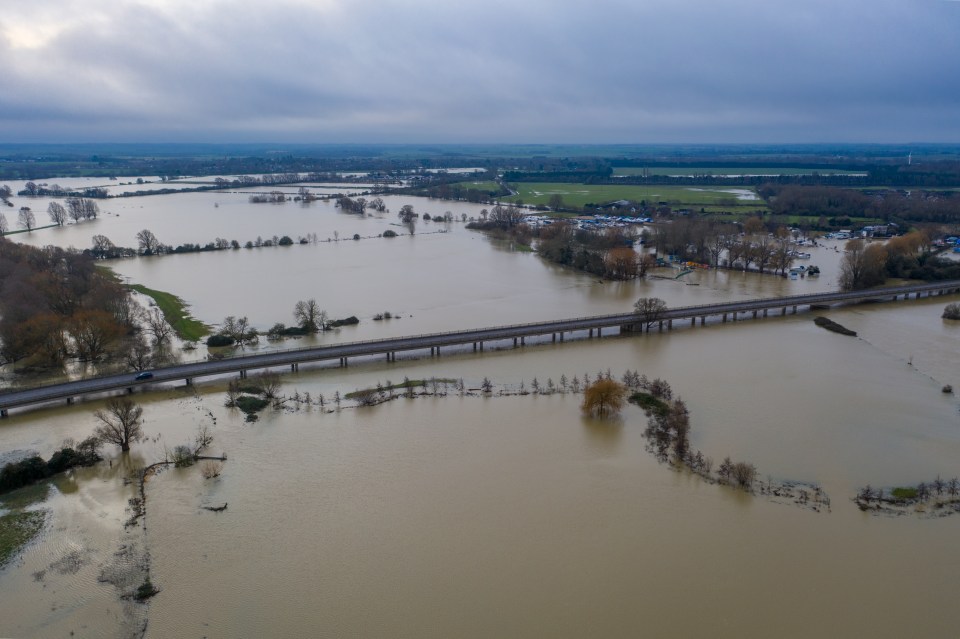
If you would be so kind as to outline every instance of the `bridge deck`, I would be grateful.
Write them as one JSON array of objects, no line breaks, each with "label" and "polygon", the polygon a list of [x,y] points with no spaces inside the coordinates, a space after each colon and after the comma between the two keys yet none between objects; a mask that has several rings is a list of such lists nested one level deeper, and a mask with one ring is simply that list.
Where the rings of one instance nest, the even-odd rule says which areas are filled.
[{"label": "bridge deck", "polygon": [[[630,330],[645,323],[644,318],[633,312],[626,313],[428,334],[276,351],[178,365],[155,369],[151,380],[135,381],[132,372],[14,390],[0,394],[0,416],[6,416],[9,409],[107,391],[129,389],[151,383],[184,380],[191,381],[195,378],[233,373],[245,374],[247,370],[284,366],[297,366],[301,363],[339,359],[343,364],[351,357],[385,355],[389,358],[398,352],[472,344],[482,346],[484,342],[515,339],[552,334],[561,336],[567,332],[600,330],[614,328]],[[833,304],[893,300],[910,296],[954,294],[960,292],[960,281],[952,281],[849,292],[837,292],[737,301],[669,309],[654,319],[657,323],[701,317],[702,324],[708,316],[764,311],[804,306],[828,306]]]}]

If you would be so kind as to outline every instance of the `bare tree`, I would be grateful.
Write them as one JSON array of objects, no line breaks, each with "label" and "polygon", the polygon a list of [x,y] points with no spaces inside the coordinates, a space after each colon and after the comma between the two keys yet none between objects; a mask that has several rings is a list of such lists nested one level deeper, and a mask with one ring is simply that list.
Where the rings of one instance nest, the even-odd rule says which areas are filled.
[{"label": "bare tree", "polygon": [[293,315],[296,322],[306,331],[310,333],[314,333],[326,329],[327,313],[321,309],[315,299],[311,299],[305,301],[301,300],[296,303]]},{"label": "bare tree", "polygon": [[489,214],[489,220],[494,223],[503,228],[511,228],[524,222],[524,214],[518,207],[510,206],[505,206],[498,204],[493,207]]},{"label": "bare tree", "polygon": [[142,407],[125,397],[108,399],[105,410],[98,410],[93,414],[101,422],[94,432],[95,437],[102,443],[114,444],[120,447],[122,452],[129,452],[130,444],[144,439],[142,428]]},{"label": "bare tree", "polygon": [[29,232],[36,227],[36,221],[35,216],[29,207],[21,207],[19,211],[18,220],[20,226],[24,228]]},{"label": "bare tree", "polygon": [[866,245],[861,239],[855,239],[847,242],[845,246],[845,253],[841,262],[839,282],[842,290],[846,291],[863,289],[883,283],[885,279],[885,272],[886,252],[882,246],[877,244]]},{"label": "bare tree", "polygon": [[412,205],[407,204],[402,206],[398,214],[398,216],[403,224],[408,224],[414,220],[417,216]]},{"label": "bare tree", "polygon": [[150,231],[145,229],[144,229],[137,233],[136,237],[138,241],[140,250],[145,255],[152,255],[158,252],[161,244],[157,237]]},{"label": "bare tree", "polygon": [[147,330],[153,335],[155,342],[159,345],[169,340],[173,330],[171,326],[166,320],[161,310],[157,307],[153,307],[150,311],[145,310],[142,315],[142,319],[146,325]]},{"label": "bare tree", "polygon": [[251,341],[256,335],[254,331],[251,331],[248,318],[246,316],[239,318],[232,316],[227,316],[221,326],[220,334],[228,336],[241,345],[247,341]]},{"label": "bare tree", "polygon": [[634,306],[635,310],[641,321],[645,323],[647,329],[662,318],[667,309],[667,303],[658,297],[645,297],[637,300]]},{"label": "bare tree", "polygon": [[129,368],[137,372],[147,370],[153,366],[153,359],[150,346],[143,337],[139,336],[132,341],[129,349],[124,357],[124,362]]},{"label": "bare tree", "polygon": [[0,214],[0,237],[4,236],[8,233],[9,229],[8,221],[1,211]]},{"label": "bare tree", "polygon": [[57,202],[50,202],[47,211],[52,222],[61,227],[67,220],[67,212],[63,205]]}]

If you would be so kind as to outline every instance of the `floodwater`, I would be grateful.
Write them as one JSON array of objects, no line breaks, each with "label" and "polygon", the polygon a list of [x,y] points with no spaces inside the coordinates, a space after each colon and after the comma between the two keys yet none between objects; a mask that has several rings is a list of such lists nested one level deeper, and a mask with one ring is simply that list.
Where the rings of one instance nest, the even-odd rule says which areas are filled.
[{"label": "floodwater", "polygon": [[[135,445],[133,463],[117,457],[77,478],[36,507],[50,510],[46,532],[0,573],[0,636],[132,635],[145,616],[148,637],[191,636],[555,637],[714,636],[726,637],[953,636],[960,518],[871,517],[849,502],[858,487],[911,484],[960,473],[960,417],[956,397],[940,392],[945,383],[960,388],[960,325],[939,319],[946,298],[830,309],[828,316],[860,334],[853,339],[816,328],[809,313],[639,335],[365,363],[348,368],[306,367],[284,377],[283,395],[324,395],[327,407],[268,409],[255,424],[223,405],[225,381],[143,395],[147,441]],[[200,318],[214,322],[222,314],[247,314],[260,326],[283,320],[296,299],[348,300],[326,305],[332,316],[361,315],[360,327],[320,339],[352,339],[622,310],[640,295],[656,295],[675,305],[833,288],[834,245],[811,251],[825,273],[818,281],[698,271],[678,279],[608,284],[544,264],[531,254],[514,252],[454,223],[449,233],[427,235],[422,223],[415,236],[125,261],[119,272],[145,284],[185,295]],[[585,419],[574,394],[424,397],[365,408],[332,404],[334,394],[411,378],[452,378],[476,389],[484,377],[509,390],[609,370],[619,376],[627,368],[668,380],[691,409],[692,445],[717,461],[727,455],[756,464],[762,478],[816,482],[832,497],[832,511],[818,513],[710,484],[660,464],[645,450],[643,413],[629,405],[617,421]],[[145,528],[122,529],[133,488],[122,483],[123,467],[155,461],[206,425],[216,437],[210,451],[229,455],[220,478],[203,479],[197,468],[167,470],[148,480]],[[48,457],[64,438],[81,439],[92,431],[98,399],[73,406],[17,413],[0,425],[0,451],[34,450]],[[117,601],[118,586],[96,581],[128,543],[150,550],[150,578],[162,591],[146,605]],[[305,210],[287,204],[273,208],[277,224],[300,213],[311,217],[301,230],[389,228],[390,220],[352,218],[317,203]],[[366,316],[386,309],[404,314],[400,321],[372,322]],[[421,211],[452,209],[451,203],[410,200]],[[217,224],[197,223],[196,233],[205,238]],[[76,573],[57,571],[80,556]],[[220,514],[203,509],[228,504]]]}]

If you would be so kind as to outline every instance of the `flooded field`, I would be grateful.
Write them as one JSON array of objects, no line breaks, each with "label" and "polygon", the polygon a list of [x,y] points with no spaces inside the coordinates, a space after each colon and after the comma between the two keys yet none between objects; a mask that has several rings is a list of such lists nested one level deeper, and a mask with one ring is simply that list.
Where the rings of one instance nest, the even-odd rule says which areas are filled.
[{"label": "flooded field", "polygon": [[[945,383],[959,388],[960,326],[939,319],[945,297],[936,299],[832,309],[824,313],[859,334],[845,337],[817,328],[810,313],[642,335],[366,363],[346,369],[304,366],[283,378],[282,394],[327,398],[325,408],[289,403],[251,423],[224,404],[226,380],[142,394],[147,438],[125,459],[111,450],[105,463],[53,484],[48,498],[29,506],[47,512],[44,533],[0,573],[0,636],[136,636],[146,619],[148,636],[577,637],[693,636],[760,637],[954,635],[950,602],[957,584],[954,546],[960,518],[872,517],[849,501],[864,484],[889,487],[960,474],[960,414],[956,397],[940,392]],[[642,295],[657,295],[672,306],[834,289],[839,254],[833,244],[810,251],[825,274],[817,281],[712,271],[616,284],[557,268],[453,224],[447,233],[426,234],[446,225],[421,223],[415,236],[131,260],[114,264],[126,278],[184,296],[198,317],[213,324],[228,314],[247,314],[258,328],[286,320],[296,300],[316,296],[334,317],[357,314],[362,324],[318,339],[347,340],[620,311]],[[618,376],[628,369],[668,380],[691,409],[692,446],[718,461],[727,455],[756,464],[762,479],[816,482],[831,496],[832,508],[821,513],[767,501],[675,471],[646,451],[643,412],[630,405],[616,421],[583,418],[577,394],[480,397],[477,392],[396,400],[374,407],[334,406],[332,396],[410,377],[463,379],[467,389],[477,389],[485,376],[507,391],[608,370]],[[376,236],[396,220],[346,216],[329,205],[250,205],[242,195],[187,194],[154,198],[94,223],[117,243],[146,225],[167,243],[211,239],[231,227],[240,240],[273,233]],[[47,458],[65,439],[87,437],[103,400],[91,399],[70,407],[18,412],[0,424],[0,451],[35,451]],[[148,465],[191,438],[202,425],[214,434],[211,452],[229,455],[220,477],[205,480],[197,467],[165,470],[148,480],[145,526],[124,528],[135,486],[124,482],[131,467]],[[147,605],[116,596],[138,573],[141,549],[148,549],[151,580],[162,590]],[[419,211],[477,214],[463,204],[397,198],[387,204],[394,210],[411,201]],[[80,230],[80,226],[34,233],[38,245]],[[389,309],[403,318],[374,323],[369,316]]]}]

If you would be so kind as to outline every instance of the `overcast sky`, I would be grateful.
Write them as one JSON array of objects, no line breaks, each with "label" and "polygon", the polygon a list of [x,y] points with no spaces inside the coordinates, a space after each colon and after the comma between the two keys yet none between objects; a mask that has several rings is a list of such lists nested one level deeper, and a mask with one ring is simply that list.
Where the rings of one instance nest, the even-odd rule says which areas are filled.
[{"label": "overcast sky", "polygon": [[0,142],[491,142],[667,143],[681,142],[960,142],[960,2],[947,0],[281,0],[28,0],[4,3],[0,29]]}]

